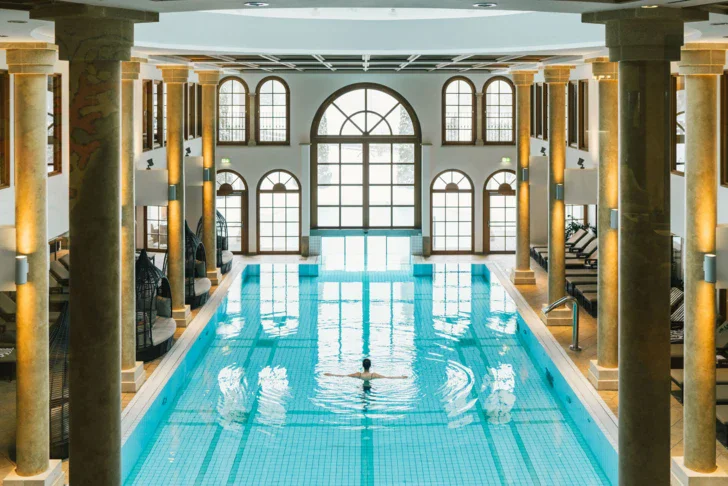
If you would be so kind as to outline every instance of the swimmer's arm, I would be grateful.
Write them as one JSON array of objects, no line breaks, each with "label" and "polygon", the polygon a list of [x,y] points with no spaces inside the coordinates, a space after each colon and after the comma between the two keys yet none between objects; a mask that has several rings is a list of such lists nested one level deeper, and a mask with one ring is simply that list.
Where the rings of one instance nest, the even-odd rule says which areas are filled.
[{"label": "swimmer's arm", "polygon": [[360,376],[360,372],[353,373],[344,375],[345,374],[336,374],[330,373],[326,372],[328,373],[324,373],[324,376],[335,377],[346,377],[359,378]]},{"label": "swimmer's arm", "polygon": [[389,376],[383,375],[376,373],[372,373],[372,379],[407,379],[408,377],[407,375],[395,376]]}]

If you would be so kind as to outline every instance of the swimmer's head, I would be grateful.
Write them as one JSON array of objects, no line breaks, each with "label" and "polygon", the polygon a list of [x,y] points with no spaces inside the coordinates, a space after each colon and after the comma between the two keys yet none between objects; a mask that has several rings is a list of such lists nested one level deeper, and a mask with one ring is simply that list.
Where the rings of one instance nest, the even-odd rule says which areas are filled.
[{"label": "swimmer's head", "polygon": [[369,358],[363,360],[362,365],[365,371],[369,371],[369,370],[371,366],[371,362]]}]

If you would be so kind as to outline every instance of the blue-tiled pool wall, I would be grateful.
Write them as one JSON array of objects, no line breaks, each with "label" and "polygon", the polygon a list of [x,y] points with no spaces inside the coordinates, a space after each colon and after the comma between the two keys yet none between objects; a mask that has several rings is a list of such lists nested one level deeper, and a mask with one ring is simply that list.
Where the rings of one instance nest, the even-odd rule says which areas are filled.
[{"label": "blue-tiled pool wall", "polygon": [[[126,481],[147,444],[151,440],[161,421],[172,405],[180,390],[185,386],[186,382],[201,356],[215,336],[215,327],[221,314],[224,310],[224,306],[220,305],[207,323],[195,342],[187,352],[169,379],[126,441],[122,445],[122,485]],[[260,265],[247,265],[240,276],[244,282],[249,276],[260,275]]]},{"label": "blue-tiled pool wall", "polygon": [[[552,388],[553,392],[576,425],[605,473],[612,484],[618,484],[618,454],[604,433],[593,419],[573,390],[549,356],[520,314],[517,314],[518,332],[520,339],[527,349],[530,357]],[[491,282],[490,270],[483,264],[472,264],[472,275],[482,275],[486,281]]]}]

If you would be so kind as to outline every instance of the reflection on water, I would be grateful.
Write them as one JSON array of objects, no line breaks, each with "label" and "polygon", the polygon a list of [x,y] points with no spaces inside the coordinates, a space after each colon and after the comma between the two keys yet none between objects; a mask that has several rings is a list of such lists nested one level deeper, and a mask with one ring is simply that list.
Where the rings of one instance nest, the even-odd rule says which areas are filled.
[{"label": "reflection on water", "polygon": [[454,428],[461,427],[470,424],[473,420],[472,414],[463,415],[477,403],[477,398],[472,397],[471,393],[475,382],[473,373],[471,369],[460,363],[448,359],[446,371],[446,381],[438,391],[441,400],[450,420],[449,427]]},{"label": "reflection on water", "polygon": [[260,391],[258,399],[258,414],[257,421],[265,425],[281,427],[285,425],[286,419],[286,402],[290,397],[289,383],[286,369],[276,366],[274,369],[269,366],[260,371],[258,384],[259,383]]},{"label": "reflection on water", "polygon": [[220,370],[217,377],[220,394],[218,401],[217,408],[220,426],[228,430],[241,430],[243,424],[247,421],[249,404],[252,398],[250,392],[247,378],[243,369],[234,365],[227,366]]},{"label": "reflection on water", "polygon": [[260,319],[263,330],[269,337],[283,337],[295,334],[299,326],[299,278],[297,266],[287,265],[273,265],[261,270],[260,279]]},{"label": "reflection on water", "polygon": [[511,421],[511,413],[516,401],[516,396],[514,392],[515,386],[515,374],[511,364],[503,364],[497,368],[489,368],[489,374],[484,377],[481,393],[484,397],[483,404],[483,408],[487,416],[490,423],[499,424],[504,424]]}]

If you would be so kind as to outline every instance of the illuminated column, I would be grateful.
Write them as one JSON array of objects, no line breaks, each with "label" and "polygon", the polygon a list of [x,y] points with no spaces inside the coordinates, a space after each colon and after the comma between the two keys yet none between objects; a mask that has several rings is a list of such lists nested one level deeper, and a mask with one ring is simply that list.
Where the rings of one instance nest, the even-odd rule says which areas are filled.
[{"label": "illuminated column", "polygon": [[670,88],[671,82],[670,61],[679,60],[685,21],[707,20],[707,12],[657,7],[647,9],[637,8],[582,14],[583,22],[606,24],[606,42],[611,60],[619,62],[619,382],[619,480],[621,485],[670,485],[670,349],[669,306],[671,251],[670,212]]},{"label": "illuminated column", "polygon": [[475,118],[476,122],[475,133],[476,131],[476,138],[475,143],[478,147],[484,145],[483,134],[483,92],[476,92],[476,114]]},{"label": "illuminated column", "polygon": [[[544,67],[544,80],[548,83],[549,161],[548,193],[549,215],[548,224],[549,228],[548,291],[548,303],[550,304],[565,296],[565,216],[564,183],[566,138],[565,115],[566,87],[572,66],[554,65]],[[572,325],[572,310],[564,306],[550,312],[547,316],[547,325]]]},{"label": "illuminated column", "polygon": [[169,190],[168,213],[168,276],[172,297],[172,313],[178,327],[186,327],[191,318],[190,307],[185,303],[185,175],[183,148],[184,89],[189,77],[189,67],[185,65],[168,65],[159,67],[163,74],[163,78],[167,92],[167,144],[166,148]]},{"label": "illuminated column", "polygon": [[715,254],[717,217],[718,89],[717,77],[723,73],[727,44],[687,44],[682,51],[679,73],[685,76],[686,102],[686,132],[685,209],[685,309],[683,417],[684,457],[673,457],[672,474],[682,484],[728,484],[728,475],[716,465],[716,370],[715,334],[716,318],[716,283],[706,281],[703,264],[705,255]]},{"label": "illuminated column", "polygon": [[536,284],[534,272],[530,269],[530,211],[529,170],[530,156],[531,88],[536,71],[511,71],[512,76],[516,89],[516,127],[518,156],[517,163],[517,200],[516,264],[510,275],[511,281],[517,285],[532,285]]},{"label": "illuminated column", "polygon": [[17,282],[16,293],[17,356],[16,435],[17,459],[15,470],[4,479],[5,485],[55,485],[64,478],[60,460],[49,461],[49,356],[48,299],[47,192],[46,188],[47,174],[46,152],[47,148],[46,109],[47,75],[52,73],[57,57],[56,46],[44,43],[6,43],[1,46],[6,49],[9,72],[14,75],[14,135],[16,236],[17,254],[28,259],[27,283]]},{"label": "illuminated column", "polygon": [[69,371],[70,427],[71,483],[75,485],[100,484],[118,486],[121,482],[121,238],[121,61],[128,61],[133,43],[134,23],[156,21],[159,15],[154,13],[79,4],[55,4],[30,11],[31,19],[55,20],[55,36],[61,59],[69,61],[69,123],[70,127],[69,232],[74,245],[70,255],[70,352]]},{"label": "illuminated column", "polygon": [[135,81],[139,79],[140,62],[134,59],[129,62],[122,62],[121,121],[121,283],[122,375],[122,392],[137,392],[146,379],[143,363],[136,361],[136,317],[135,240],[135,146],[135,119],[134,115],[135,99]]},{"label": "illuminated column", "polygon": [[209,71],[197,71],[199,82],[202,86],[202,141],[203,171],[209,174],[208,181],[203,177],[202,217],[203,223],[203,230],[202,241],[206,251],[206,262],[207,276],[211,281],[213,285],[218,285],[221,279],[220,271],[217,266],[216,206],[216,156],[217,130],[217,90],[221,75],[220,71],[211,70]]},{"label": "illuminated column", "polygon": [[598,254],[599,258],[598,293],[597,359],[590,362],[589,379],[596,388],[602,390],[617,390],[618,384],[618,230],[611,227],[611,212],[618,209],[619,197],[618,110],[618,74],[617,63],[609,62],[607,57],[588,60],[592,67],[592,74],[598,85],[599,123],[598,214]]},{"label": "illuminated column", "polygon": [[249,115],[249,120],[250,132],[248,135],[248,146],[256,146],[256,133],[257,119],[256,114],[258,108],[256,102],[256,93],[252,92],[248,96],[249,108],[248,107]]}]

